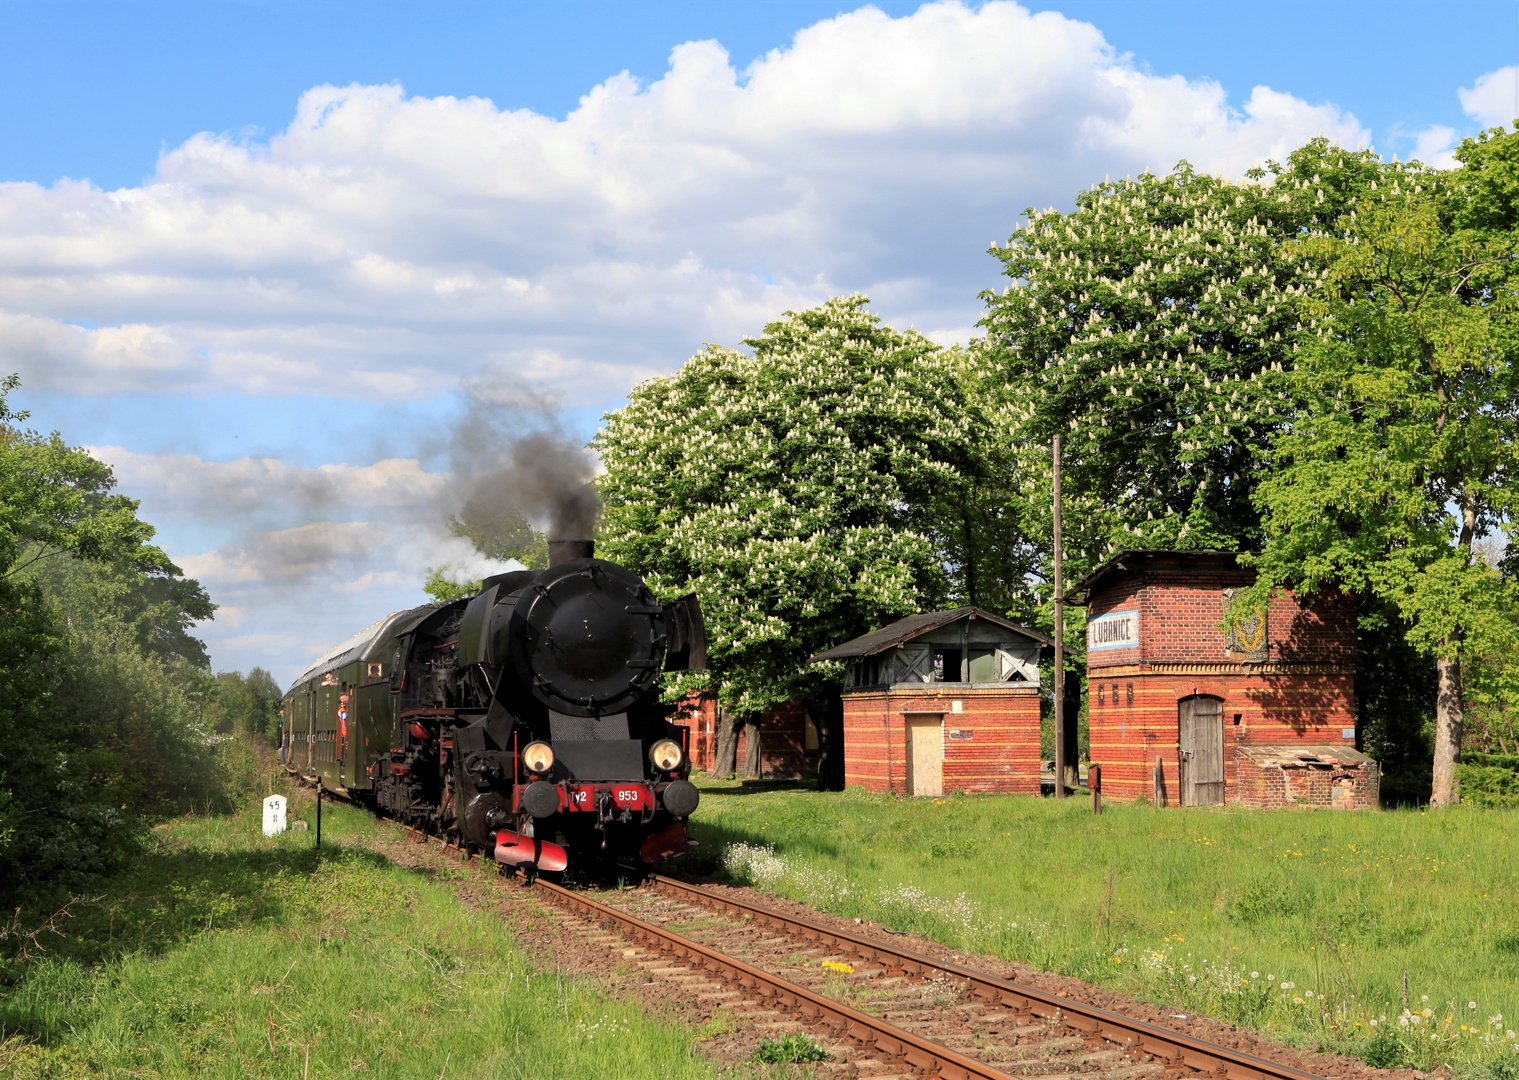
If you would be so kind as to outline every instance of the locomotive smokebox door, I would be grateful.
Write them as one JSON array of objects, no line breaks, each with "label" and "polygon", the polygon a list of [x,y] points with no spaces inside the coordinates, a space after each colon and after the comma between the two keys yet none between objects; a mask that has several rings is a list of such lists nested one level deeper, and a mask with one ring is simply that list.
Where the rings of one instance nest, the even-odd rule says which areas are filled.
[{"label": "locomotive smokebox door", "polygon": [[551,709],[575,716],[596,716],[623,711],[651,689],[663,664],[667,640],[663,607],[638,577],[617,564],[594,559],[574,559],[549,567],[522,595],[513,611],[511,662],[520,680],[537,699]]}]

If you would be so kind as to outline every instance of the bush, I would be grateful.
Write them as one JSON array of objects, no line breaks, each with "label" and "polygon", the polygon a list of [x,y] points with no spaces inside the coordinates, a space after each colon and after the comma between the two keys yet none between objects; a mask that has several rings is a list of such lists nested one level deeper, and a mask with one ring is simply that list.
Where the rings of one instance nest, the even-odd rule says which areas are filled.
[{"label": "bush", "polygon": [[1512,1054],[1483,1064],[1471,1072],[1471,1076],[1479,1080],[1519,1080],[1519,1054]]},{"label": "bush", "polygon": [[[1519,807],[1519,770],[1504,766],[1467,763],[1467,755],[1463,755],[1463,760],[1456,768],[1460,797],[1463,802],[1476,807]],[[1469,755],[1473,757],[1498,757],[1498,755]]]},{"label": "bush", "polygon": [[1512,770],[1519,771],[1519,755],[1511,755],[1461,751],[1461,762],[1465,764],[1505,768]]},{"label": "bush", "polygon": [[1365,1062],[1375,1068],[1396,1068],[1408,1064],[1408,1055],[1403,1045],[1397,1038],[1386,1032],[1382,1032],[1363,1048],[1360,1055]]}]

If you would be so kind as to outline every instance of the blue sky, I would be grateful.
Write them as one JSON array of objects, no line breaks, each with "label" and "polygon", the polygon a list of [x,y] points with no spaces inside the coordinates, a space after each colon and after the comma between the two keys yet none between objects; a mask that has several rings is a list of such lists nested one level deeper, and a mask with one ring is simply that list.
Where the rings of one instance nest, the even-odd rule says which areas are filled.
[{"label": "blue sky", "polygon": [[562,428],[584,438],[637,380],[672,371],[705,341],[732,343],[784,309],[842,292],[867,291],[883,316],[950,342],[973,334],[979,290],[997,283],[985,246],[1011,232],[1025,205],[1061,205],[1102,175],[1168,168],[1179,156],[1230,176],[1317,133],[1443,161],[1457,138],[1514,115],[1519,4],[1074,2],[1062,4],[699,4],[0,3],[0,368],[24,377],[17,404],[111,462],[172,555],[205,582],[224,609],[204,630],[219,669],[265,664],[284,679],[315,653],[386,611],[416,602],[422,569],[463,555],[435,530],[450,508],[448,433],[472,384],[554,396]]},{"label": "blue sky", "polygon": [[[0,176],[49,183],[61,176],[86,177],[107,188],[135,184],[152,174],[159,151],[202,131],[278,131],[288,123],[296,97],[313,85],[400,81],[414,95],[487,96],[497,104],[562,117],[590,87],[624,68],[647,81],[663,74],[673,45],[702,37],[721,40],[740,65],[788,42],[797,29],[851,8],[838,2],[690,3],[346,3],[200,0],[150,3],[52,1],[45,3],[0,2],[0,100]],[[1116,49],[1133,53],[1158,73],[1217,78],[1237,98],[1263,83],[1313,101],[1338,101],[1373,129],[1380,147],[1396,134],[1439,124],[1468,126],[1453,88],[1519,59],[1519,4],[1512,2],[1295,2],[1225,3],[1209,0],[1075,0],[1071,3],[1026,5],[1094,23]],[[883,2],[874,5],[893,15],[909,14],[918,4]]]}]

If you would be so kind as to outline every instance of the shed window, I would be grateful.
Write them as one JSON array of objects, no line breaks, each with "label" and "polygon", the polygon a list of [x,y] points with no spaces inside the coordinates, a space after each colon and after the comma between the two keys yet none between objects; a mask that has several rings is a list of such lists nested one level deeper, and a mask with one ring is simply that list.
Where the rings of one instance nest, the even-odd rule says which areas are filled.
[{"label": "shed window", "polygon": [[940,682],[963,682],[962,665],[962,654],[960,649],[936,649],[934,653],[933,672],[933,681]]},{"label": "shed window", "polygon": [[998,660],[994,649],[971,648],[970,652],[969,667],[969,681],[975,683],[990,683],[999,681]]}]

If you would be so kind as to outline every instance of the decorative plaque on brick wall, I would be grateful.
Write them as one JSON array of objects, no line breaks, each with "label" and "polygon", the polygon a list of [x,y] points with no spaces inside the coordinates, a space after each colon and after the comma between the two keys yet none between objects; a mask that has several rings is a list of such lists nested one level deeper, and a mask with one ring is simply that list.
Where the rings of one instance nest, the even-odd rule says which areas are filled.
[{"label": "decorative plaque on brick wall", "polygon": [[[1263,608],[1243,615],[1232,622],[1224,622],[1225,647],[1231,654],[1235,654],[1247,662],[1265,662],[1269,655],[1268,626],[1267,611]],[[1240,588],[1224,588],[1222,592],[1222,612],[1227,614],[1230,605],[1239,592]]]}]

